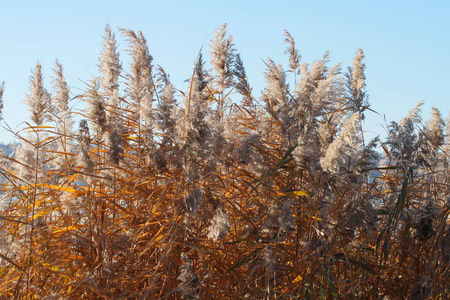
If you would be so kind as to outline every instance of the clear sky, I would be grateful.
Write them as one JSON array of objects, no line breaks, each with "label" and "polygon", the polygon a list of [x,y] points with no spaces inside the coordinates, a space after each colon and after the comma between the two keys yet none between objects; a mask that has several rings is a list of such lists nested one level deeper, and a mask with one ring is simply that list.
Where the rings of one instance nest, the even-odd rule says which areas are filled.
[{"label": "clear sky", "polygon": [[[97,75],[97,64],[105,25],[109,24],[117,34],[120,50],[124,50],[127,45],[119,36],[117,26],[142,31],[146,37],[155,65],[159,64],[169,73],[175,86],[180,89],[186,89],[184,80],[190,77],[194,61],[202,44],[205,59],[209,59],[208,44],[215,29],[225,22],[246,67],[249,79],[254,89],[254,96],[258,96],[264,87],[264,59],[270,57],[287,68],[288,60],[283,53],[285,48],[283,30],[287,29],[294,38],[305,63],[321,58],[326,49],[330,51],[331,64],[342,62],[345,68],[350,65],[357,48],[362,48],[366,56],[367,88],[372,106],[381,116],[373,114],[368,116],[366,130],[383,134],[384,114],[388,121],[401,119],[419,100],[425,100],[424,119],[428,119],[431,107],[436,106],[446,118],[450,110],[450,100],[446,91],[450,85],[450,20],[450,1],[378,0],[365,1],[333,0],[304,1],[300,0],[218,1],[211,0],[191,1],[161,1],[116,0],[98,1],[92,0],[60,1],[8,1],[0,0],[0,82],[5,81],[4,106],[3,112],[6,123],[15,130],[23,128],[23,121],[29,121],[29,113],[23,101],[29,87],[28,79],[37,61],[41,62],[49,91],[54,61],[58,59],[63,64],[66,77],[73,94],[80,93],[88,80]],[[8,142],[12,137],[4,130],[0,130],[0,142]],[[126,52],[121,52],[121,58],[126,62]]]}]

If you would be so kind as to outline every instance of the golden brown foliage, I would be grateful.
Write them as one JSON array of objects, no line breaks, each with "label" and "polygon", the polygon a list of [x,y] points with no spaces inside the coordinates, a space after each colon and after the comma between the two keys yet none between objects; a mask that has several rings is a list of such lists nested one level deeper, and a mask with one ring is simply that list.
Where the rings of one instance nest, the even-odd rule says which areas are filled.
[{"label": "golden brown foliage", "polygon": [[[428,297],[443,299],[450,296],[449,174],[446,153],[436,149],[432,164],[423,165],[412,163],[408,170],[395,163],[392,143],[383,144],[386,162],[384,167],[376,167],[379,158],[369,144],[365,147],[360,126],[354,126],[360,132],[346,135],[343,125],[355,111],[362,111],[369,107],[355,109],[345,95],[360,94],[355,91],[345,91],[343,78],[334,67],[329,71],[324,65],[325,59],[314,64],[312,69],[302,65],[301,82],[290,93],[283,70],[271,61],[268,65],[268,87],[265,92],[266,106],[256,105],[247,82],[224,71],[217,80],[208,81],[197,65],[183,106],[174,106],[172,87],[166,76],[161,87],[153,86],[157,79],[138,82],[141,89],[163,99],[154,110],[157,122],[176,128],[156,128],[135,112],[153,111],[142,107],[153,102],[136,101],[126,94],[113,101],[107,101],[115,92],[97,90],[95,86],[86,87],[116,123],[108,122],[91,139],[87,123],[83,121],[78,134],[68,136],[58,122],[26,128],[28,145],[28,162],[19,160],[20,156],[4,158],[1,173],[4,181],[1,187],[2,205],[0,224],[0,297],[14,299],[323,299],[331,298],[352,299],[424,299]],[[335,147],[340,140],[355,148],[348,156],[342,147],[335,172],[325,172],[320,160],[333,142]],[[245,86],[242,105],[235,104],[237,95],[231,82]],[[146,49],[144,37],[126,30],[128,39],[136,37],[142,49]],[[124,84],[129,90],[136,85],[130,75]],[[133,61],[133,74],[140,74],[139,61]],[[224,26],[218,40],[231,45],[231,39],[224,40]],[[287,34],[292,53],[297,53],[291,36]],[[240,57],[238,74],[245,74]],[[142,66],[148,74],[151,67],[147,57],[147,64]],[[79,96],[89,103],[89,92]],[[422,145],[426,145],[426,137],[422,136]],[[91,117],[90,124],[97,125]]]}]

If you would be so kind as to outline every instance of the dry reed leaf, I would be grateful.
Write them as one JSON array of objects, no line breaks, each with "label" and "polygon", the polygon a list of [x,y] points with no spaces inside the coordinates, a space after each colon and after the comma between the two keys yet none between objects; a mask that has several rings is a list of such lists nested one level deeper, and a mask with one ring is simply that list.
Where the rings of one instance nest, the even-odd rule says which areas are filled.
[{"label": "dry reed leaf", "polygon": [[52,233],[54,237],[57,237],[63,234],[68,233],[77,229],[84,228],[88,225],[80,224],[75,224],[59,229],[53,230]]}]

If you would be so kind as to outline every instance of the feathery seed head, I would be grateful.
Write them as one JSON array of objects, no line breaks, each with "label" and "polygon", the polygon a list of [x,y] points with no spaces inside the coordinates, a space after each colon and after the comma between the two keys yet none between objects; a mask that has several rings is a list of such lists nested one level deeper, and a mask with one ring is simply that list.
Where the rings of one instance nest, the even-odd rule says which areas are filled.
[{"label": "feathery seed head", "polygon": [[36,136],[29,135],[26,140],[18,148],[15,157],[16,160],[20,162],[20,164],[14,164],[15,171],[19,176],[20,179],[29,184],[32,183],[36,176],[36,171],[40,176],[39,172],[43,165],[38,161],[36,153],[36,147],[32,144],[36,143]]},{"label": "feathery seed head", "polygon": [[450,112],[449,115],[446,119],[445,134],[445,138],[443,148],[444,153],[447,158],[447,162],[450,162],[450,159],[448,159],[450,156]]},{"label": "feathery seed head", "polygon": [[378,218],[378,211],[373,206],[373,200],[365,196],[361,198],[353,201],[349,201],[344,208],[345,221],[344,228],[345,228],[354,232],[358,227],[362,227],[363,231],[372,231],[376,229],[376,225]]},{"label": "feathery seed head", "polygon": [[215,242],[218,239],[222,239],[229,230],[231,225],[229,219],[228,215],[226,213],[223,209],[224,208],[218,208],[215,213],[210,225],[208,228],[208,232],[207,236]]},{"label": "feathery seed head", "polygon": [[249,84],[243,62],[240,56],[241,55],[237,53],[235,61],[235,66],[233,70],[233,75],[237,78],[237,82],[235,86],[235,87],[239,93],[243,96],[242,103],[241,105],[246,106],[250,106],[253,104],[252,89]]},{"label": "feathery seed head", "polygon": [[407,126],[410,124],[415,125],[413,124],[418,124],[422,122],[421,111],[421,106],[423,106],[424,102],[425,101],[420,101],[414,108],[409,111],[407,116],[402,119],[399,123],[400,126],[405,127],[403,126]]},{"label": "feathery seed head", "polygon": [[288,45],[288,48],[284,51],[286,52],[284,53],[289,55],[289,65],[290,69],[294,72],[300,67],[301,56],[296,48],[294,39],[293,38],[287,30],[284,30],[284,34],[286,37],[285,41]]},{"label": "feathery seed head", "polygon": [[365,73],[364,75],[365,68],[365,64],[361,62],[364,58],[364,54],[360,47],[357,51],[356,55],[353,62],[353,67],[351,71],[352,78],[351,89],[353,91],[360,91],[364,89],[366,85],[365,82]]},{"label": "feathery seed head", "polygon": [[98,85],[98,79],[93,79],[91,83],[86,92],[87,100],[87,117],[93,129],[96,139],[101,139],[102,135],[106,131],[107,121],[105,108],[103,100],[101,96],[98,91],[99,86]]},{"label": "feathery seed head", "polygon": [[268,244],[264,249],[263,254],[263,261],[264,265],[268,270],[273,272],[275,270],[276,264],[276,260],[274,250],[272,244]]},{"label": "feathery seed head", "polygon": [[118,87],[119,86],[118,81],[122,67],[119,58],[119,54],[117,50],[115,35],[113,34],[109,25],[106,25],[105,29],[105,33],[103,37],[103,50],[100,56],[99,60],[100,64],[99,67],[100,71],[103,75],[101,82],[101,86],[108,96],[111,96]]},{"label": "feathery seed head", "polygon": [[110,162],[115,165],[118,165],[121,158],[121,154],[124,153],[123,146],[123,134],[125,133],[125,129],[121,122],[119,122],[115,124],[112,124],[113,126],[108,133],[107,142],[107,144],[109,147],[107,155],[109,162]]},{"label": "feathery seed head", "polygon": [[[72,128],[74,123],[71,114],[71,110],[69,106],[70,97],[69,96],[69,90],[68,85],[64,77],[63,72],[63,68],[57,59],[53,70],[55,75],[52,82],[53,84],[53,89],[54,93],[52,99],[53,104],[52,109],[53,117],[60,126],[62,132],[66,137],[72,135]],[[63,148],[59,149],[62,150]]]},{"label": "feathery seed head", "polygon": [[199,291],[198,287],[199,283],[199,278],[195,271],[195,268],[191,260],[185,252],[181,253],[181,259],[184,261],[180,268],[180,274],[177,279],[181,281],[180,288],[182,292],[183,298],[190,299],[200,299]]},{"label": "feathery seed head", "polygon": [[38,62],[35,70],[30,78],[30,93],[25,97],[25,102],[29,107],[29,109],[32,115],[31,120],[38,126],[42,125],[47,118],[48,120],[48,111],[50,107],[51,101],[50,95],[44,87],[43,81],[42,68],[41,64]]},{"label": "feathery seed head", "polygon": [[286,82],[286,75],[281,65],[277,65],[269,58],[267,64],[266,62],[267,68],[265,75],[267,86],[262,96],[263,99],[266,103],[269,108],[275,111],[279,111],[286,103],[287,93],[289,88]]},{"label": "feathery seed head", "polygon": [[425,205],[418,210],[415,223],[416,235],[419,240],[422,241],[426,239],[435,234],[434,224],[436,219],[439,214],[439,209],[432,201],[428,201]]},{"label": "feathery seed head", "polygon": [[427,123],[426,127],[426,131],[427,139],[433,148],[436,149],[442,145],[444,141],[444,129],[445,123],[442,117],[440,112],[437,108],[433,107],[432,110],[432,116],[431,120]]},{"label": "feathery seed head", "polygon": [[348,166],[348,160],[354,155],[356,150],[356,146],[358,142],[358,135],[360,131],[360,121],[361,119],[359,111],[344,121],[343,129],[338,138],[333,141],[329,146],[324,155],[320,160],[320,164],[323,170],[335,174],[340,173],[342,169]]},{"label": "feathery seed head", "polygon": [[232,37],[225,38],[227,31],[227,23],[224,23],[219,29],[215,31],[215,39],[210,42],[211,63],[216,71],[217,73],[217,86],[220,93],[232,85],[232,78],[233,72],[232,68],[234,60],[234,55],[235,49],[233,48]]},{"label": "feathery seed head", "polygon": [[4,87],[5,85],[3,81],[1,85],[0,83],[0,122],[3,118],[3,99]]},{"label": "feathery seed head", "polygon": [[122,67],[117,50],[115,35],[113,34],[109,25],[106,25],[105,29],[105,33],[103,37],[103,50],[99,58],[99,69],[102,74],[100,80],[100,84],[105,93],[107,99],[106,103],[108,108],[106,111],[106,115],[108,124],[118,123],[117,108],[119,105],[119,84],[118,79],[121,73]]},{"label": "feathery seed head", "polygon": [[94,168],[94,164],[91,159],[89,154],[91,141],[88,124],[86,120],[82,119],[79,124],[78,145],[78,155],[77,159],[78,165],[82,167],[85,171],[90,171]]},{"label": "feathery seed head", "polygon": [[64,77],[63,72],[63,67],[61,63],[56,59],[54,69],[53,69],[55,76],[52,81],[53,85],[53,91],[55,92],[53,98],[53,104],[56,110],[54,113],[58,115],[66,115],[69,111],[69,89]]},{"label": "feathery seed head", "polygon": [[240,143],[240,145],[236,150],[237,157],[241,163],[246,164],[251,163],[252,159],[255,154],[254,152],[254,148],[261,144],[260,140],[261,136],[255,132],[252,132],[243,139]]},{"label": "feathery seed head", "polygon": [[201,189],[197,188],[196,188],[186,197],[185,198],[185,204],[186,210],[190,213],[195,213],[197,210],[200,204],[203,197],[203,193]]},{"label": "feathery seed head", "polygon": [[421,100],[413,109],[409,111],[408,115],[402,119],[399,123],[393,122],[389,125],[389,135],[385,143],[390,146],[390,153],[394,160],[394,164],[403,167],[407,169],[412,166],[417,166],[419,154],[419,149],[422,143],[422,139],[416,134],[416,126],[422,122],[422,119],[420,114],[421,110],[420,107],[424,104]]},{"label": "feathery seed head", "polygon": [[152,64],[153,58],[149,53],[147,42],[142,32],[135,33],[134,31],[127,29],[119,29],[130,45],[128,51],[132,57],[132,61],[130,64],[130,72],[128,75],[129,82],[127,92],[133,102],[132,107],[132,111],[138,116],[139,120],[144,121],[147,127],[151,127],[153,123],[153,95],[154,85],[152,75]]},{"label": "feathery seed head", "polygon": [[277,218],[281,228],[283,228],[284,232],[286,232],[293,228],[294,228],[294,220],[292,206],[294,202],[293,198],[288,198],[283,204],[280,210],[280,212]]},{"label": "feathery seed head", "polygon": [[164,131],[163,144],[169,144],[175,140],[177,118],[176,120],[176,104],[174,87],[173,86],[169,79],[169,77],[162,68],[158,65],[157,81],[158,85],[160,102],[158,104],[158,110],[155,116],[157,124],[157,128],[163,133]]},{"label": "feathery seed head", "polygon": [[205,69],[205,63],[203,60],[203,55],[200,53],[197,60],[196,61],[194,67],[194,80],[193,85],[197,88],[193,88],[194,91],[198,91],[201,92],[208,86],[210,79],[210,75]]}]

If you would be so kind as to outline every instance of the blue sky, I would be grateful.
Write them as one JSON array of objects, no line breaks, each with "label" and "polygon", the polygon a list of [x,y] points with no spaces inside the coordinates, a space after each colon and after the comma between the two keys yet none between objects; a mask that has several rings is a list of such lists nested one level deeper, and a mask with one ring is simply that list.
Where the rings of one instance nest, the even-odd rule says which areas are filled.
[{"label": "blue sky", "polygon": [[[49,91],[53,65],[56,58],[62,63],[73,94],[80,93],[88,80],[97,75],[97,61],[101,48],[101,37],[107,23],[117,32],[117,26],[144,31],[155,64],[159,64],[169,73],[174,84],[180,89],[186,89],[184,80],[189,78],[197,54],[202,44],[204,57],[209,58],[207,45],[215,30],[224,22],[228,22],[228,31],[233,37],[235,45],[245,64],[250,82],[253,86],[256,97],[264,87],[264,59],[270,57],[287,68],[288,60],[283,53],[285,48],[283,30],[287,29],[294,38],[305,63],[321,58],[326,49],[330,51],[331,64],[342,62],[345,69],[350,64],[357,48],[362,48],[366,56],[367,89],[372,107],[381,115],[369,114],[366,121],[366,130],[383,134],[384,114],[387,120],[400,120],[419,100],[425,100],[424,119],[428,119],[431,107],[436,106],[446,118],[450,110],[450,100],[446,90],[450,83],[450,58],[448,54],[450,47],[450,1],[345,1],[332,0],[324,1],[264,1],[202,1],[119,1],[115,0],[101,1],[86,0],[70,1],[18,1],[1,1],[0,18],[0,82],[5,81],[4,106],[3,114],[6,122],[11,128],[18,130],[24,126],[21,122],[29,120],[29,113],[23,101],[29,87],[28,82],[31,71],[39,59],[42,64]],[[8,142],[12,136],[4,130],[0,130],[0,141]],[[118,35],[119,49],[123,51],[127,45]],[[121,52],[121,58],[126,62],[126,52]]]}]

